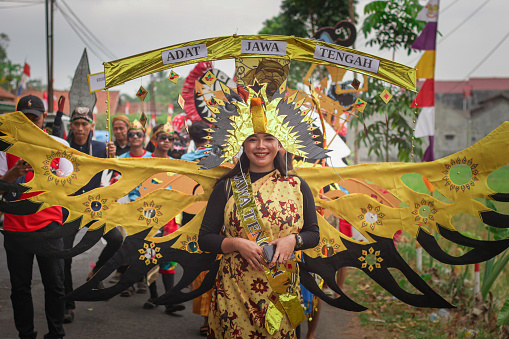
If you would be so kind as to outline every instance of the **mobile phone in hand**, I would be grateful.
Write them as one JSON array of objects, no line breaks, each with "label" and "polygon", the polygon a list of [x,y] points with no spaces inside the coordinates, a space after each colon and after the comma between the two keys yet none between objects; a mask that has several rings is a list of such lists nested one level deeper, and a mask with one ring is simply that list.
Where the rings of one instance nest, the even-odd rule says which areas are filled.
[{"label": "mobile phone in hand", "polygon": [[[277,245],[272,244],[274,245],[267,245],[263,247],[264,254],[268,262],[272,262],[277,246]],[[295,258],[295,253],[293,252],[290,257],[289,259],[292,260],[296,259]]]}]

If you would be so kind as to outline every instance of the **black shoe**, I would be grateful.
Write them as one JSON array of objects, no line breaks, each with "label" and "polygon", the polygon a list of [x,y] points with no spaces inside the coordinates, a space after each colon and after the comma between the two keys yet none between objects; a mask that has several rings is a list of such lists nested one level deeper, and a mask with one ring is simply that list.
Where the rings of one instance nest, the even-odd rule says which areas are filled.
[{"label": "black shoe", "polygon": [[154,309],[159,305],[154,304],[154,300],[156,299],[151,298],[147,300],[148,301],[144,303],[143,308],[144,309]]},{"label": "black shoe", "polygon": [[74,321],[75,313],[76,312],[72,309],[66,309],[64,313],[63,322],[64,323],[66,324],[71,323]]},{"label": "black shoe", "polygon": [[165,313],[168,314],[172,314],[175,312],[181,311],[185,310],[185,306],[183,305],[178,304],[174,305],[165,305]]},{"label": "black shoe", "polygon": [[120,294],[121,297],[131,297],[134,293],[134,288],[135,287],[131,286],[122,292]]},{"label": "black shoe", "polygon": [[146,294],[148,289],[147,286],[148,285],[144,282],[139,282],[137,283],[136,284],[136,293],[139,294]]}]

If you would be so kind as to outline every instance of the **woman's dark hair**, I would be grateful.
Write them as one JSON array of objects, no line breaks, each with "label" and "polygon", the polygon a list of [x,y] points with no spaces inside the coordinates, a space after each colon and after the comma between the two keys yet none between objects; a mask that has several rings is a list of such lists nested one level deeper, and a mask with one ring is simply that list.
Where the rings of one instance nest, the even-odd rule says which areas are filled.
[{"label": "woman's dark hair", "polygon": [[[292,161],[292,157],[290,153],[286,152],[284,155],[279,152],[278,151],[273,161],[275,169],[276,169],[284,176],[292,176],[294,175],[287,172],[293,170]],[[241,173],[241,165],[242,167],[242,172],[246,173],[249,169],[250,162],[248,157],[247,157],[246,153],[242,153],[240,159],[237,163],[234,168],[221,177],[216,183],[222,180],[229,179]],[[284,158],[287,157],[287,160]]]}]

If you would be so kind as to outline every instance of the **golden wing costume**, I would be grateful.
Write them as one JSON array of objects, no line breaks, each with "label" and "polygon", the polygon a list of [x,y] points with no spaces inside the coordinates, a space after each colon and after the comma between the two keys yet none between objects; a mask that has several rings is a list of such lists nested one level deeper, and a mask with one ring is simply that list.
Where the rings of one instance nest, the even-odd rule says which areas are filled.
[{"label": "golden wing costume", "polygon": [[[19,156],[32,165],[36,176],[27,184],[0,183],[0,190],[16,193],[39,192],[33,197],[0,202],[0,210],[14,214],[30,214],[50,206],[61,206],[69,212],[69,218],[58,231],[16,235],[34,239],[32,251],[65,257],[76,255],[93,246],[103,234],[118,226],[126,230],[127,236],[121,248],[90,280],[67,297],[77,300],[106,300],[124,290],[160,262],[173,261],[183,265],[184,275],[174,288],[159,298],[156,303],[176,303],[194,298],[212,287],[219,264],[216,255],[200,251],[197,240],[206,202],[217,179],[230,169],[220,165],[236,155],[245,137],[262,129],[276,136],[287,150],[301,156],[316,159],[324,158],[327,154],[311,139],[309,119],[300,109],[302,101],[294,102],[295,95],[287,96],[285,82],[279,83],[276,92],[269,98],[264,84],[255,80],[236,92],[222,85],[225,100],[211,109],[215,116],[211,120],[210,138],[211,154],[198,164],[179,160],[156,158],[130,159],[97,159],[55,142],[18,112],[0,116],[0,150]],[[475,145],[454,155],[428,163],[392,163],[366,164],[340,168],[303,168],[295,171],[310,185],[317,206],[327,209],[346,220],[367,238],[368,242],[362,243],[342,235],[319,215],[320,246],[299,253],[300,279],[306,288],[333,306],[359,312],[366,308],[347,297],[335,283],[335,271],[345,266],[358,268],[403,302],[419,307],[453,307],[420,278],[398,254],[392,239],[395,232],[404,230],[414,237],[430,255],[443,262],[456,265],[484,261],[509,248],[509,240],[485,241],[471,239],[456,231],[451,223],[451,218],[458,213],[469,213],[490,226],[508,228],[509,217],[493,211],[475,199],[480,198],[509,202],[509,194],[491,191],[486,181],[490,173],[508,164],[509,160],[503,156],[509,147],[509,123],[505,123]],[[306,39],[276,36],[234,36],[207,39],[181,44],[106,63],[105,67],[107,88],[146,74],[189,63],[233,57],[267,57],[267,53],[250,53],[245,49],[257,42],[278,50],[285,48],[284,54],[271,54],[270,58],[287,58],[341,67],[384,80],[415,91],[415,70],[393,62],[335,45]],[[332,200],[323,200],[318,191],[332,183],[342,184],[342,179],[373,182],[391,194],[401,204],[396,207],[388,206],[372,196],[351,191]],[[427,178],[450,202],[444,203],[429,195],[416,192],[404,184],[402,176],[408,173],[418,173]],[[78,231],[82,227],[88,227],[87,235],[72,249],[58,253],[45,245],[44,239]],[[153,237],[156,231],[181,212],[196,207],[202,208],[192,221],[172,234],[162,237]],[[81,194],[77,193],[94,175],[106,169],[112,169],[123,174],[117,183]],[[433,230],[450,241],[473,248],[461,257],[450,256],[441,249],[432,235]],[[73,172],[63,179],[54,175],[49,165],[54,158],[67,158],[73,165]],[[97,283],[105,279],[118,267],[126,264],[130,267],[118,283],[110,288],[95,290]],[[410,293],[400,288],[388,268],[398,268],[421,294]],[[151,192],[130,203],[116,202],[145,181]],[[309,272],[317,273],[340,297],[333,299],[322,292]],[[199,289],[188,293],[180,292],[205,270],[210,270]],[[203,193],[194,195],[185,187],[198,184],[203,188]],[[461,183],[454,175],[459,172],[466,173],[469,180]],[[251,98],[262,98],[262,108],[253,107]],[[175,62],[180,50],[191,59]],[[163,180],[165,172],[177,173],[170,181]],[[367,68],[376,62],[376,72]]]}]

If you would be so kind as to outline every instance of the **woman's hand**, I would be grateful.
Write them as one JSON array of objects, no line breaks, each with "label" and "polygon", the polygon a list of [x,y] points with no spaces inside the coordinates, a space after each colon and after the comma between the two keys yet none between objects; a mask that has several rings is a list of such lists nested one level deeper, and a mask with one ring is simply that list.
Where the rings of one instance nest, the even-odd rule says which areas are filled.
[{"label": "woman's hand", "polygon": [[270,245],[275,244],[276,246],[276,250],[274,254],[273,259],[269,266],[270,267],[274,266],[277,262],[280,264],[289,259],[294,251],[296,242],[295,234],[290,234],[282,238],[279,238],[269,243]]},{"label": "woman's hand", "polygon": [[263,251],[261,247],[253,241],[247,239],[241,238],[226,238],[229,239],[235,239],[231,241],[233,243],[235,250],[239,252],[242,256],[249,264],[253,269],[258,270],[264,270],[263,266],[265,263],[263,256]]}]

